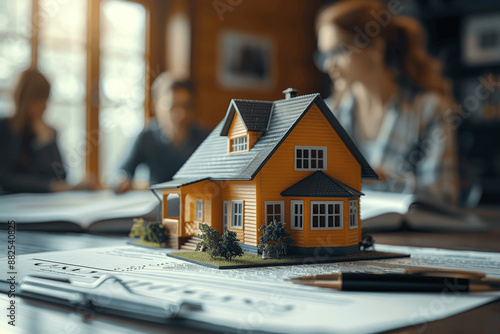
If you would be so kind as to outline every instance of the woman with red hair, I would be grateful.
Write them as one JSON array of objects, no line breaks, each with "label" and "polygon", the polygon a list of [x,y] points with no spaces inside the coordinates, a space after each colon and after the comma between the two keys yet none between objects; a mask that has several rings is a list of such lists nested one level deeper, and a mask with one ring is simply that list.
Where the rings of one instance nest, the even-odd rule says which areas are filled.
[{"label": "woman with red hair", "polygon": [[449,82],[442,76],[440,63],[426,52],[424,30],[418,22],[411,18],[397,15],[400,9],[396,6],[388,7],[381,1],[360,0],[356,1],[339,1],[325,8],[319,13],[316,23],[319,50],[316,59],[318,67],[329,75],[333,83],[333,95],[327,101],[335,114],[361,150],[369,162],[377,171],[383,181],[366,185],[377,190],[415,193],[433,197],[448,202],[456,202],[459,194],[458,185],[455,130],[450,121],[452,101]]}]

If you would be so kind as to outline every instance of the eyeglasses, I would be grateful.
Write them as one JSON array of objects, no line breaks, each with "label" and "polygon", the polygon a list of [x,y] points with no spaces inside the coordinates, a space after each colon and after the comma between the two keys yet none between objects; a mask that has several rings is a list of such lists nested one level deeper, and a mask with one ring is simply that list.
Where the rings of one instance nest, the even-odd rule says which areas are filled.
[{"label": "eyeglasses", "polygon": [[314,62],[318,69],[323,72],[327,72],[329,68],[332,64],[332,61],[334,61],[340,57],[345,56],[345,50],[340,46],[339,46],[328,52],[326,52],[316,51],[314,55]]}]

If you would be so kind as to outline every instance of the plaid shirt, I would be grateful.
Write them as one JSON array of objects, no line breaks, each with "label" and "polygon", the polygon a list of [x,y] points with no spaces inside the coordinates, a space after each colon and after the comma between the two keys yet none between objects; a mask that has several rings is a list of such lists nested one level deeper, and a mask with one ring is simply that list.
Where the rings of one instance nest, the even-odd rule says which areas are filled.
[{"label": "plaid shirt", "polygon": [[382,122],[378,137],[372,141],[364,141],[356,133],[358,128],[354,121],[355,115],[354,111],[355,105],[352,98],[340,104],[334,113],[374,169],[385,176],[383,181],[364,185],[368,189],[383,191],[414,193],[419,195],[430,196],[449,203],[456,203],[459,195],[456,141],[456,133],[450,121],[446,121],[445,113],[440,106],[440,96],[430,93],[423,93],[412,98],[404,93],[392,102]]}]

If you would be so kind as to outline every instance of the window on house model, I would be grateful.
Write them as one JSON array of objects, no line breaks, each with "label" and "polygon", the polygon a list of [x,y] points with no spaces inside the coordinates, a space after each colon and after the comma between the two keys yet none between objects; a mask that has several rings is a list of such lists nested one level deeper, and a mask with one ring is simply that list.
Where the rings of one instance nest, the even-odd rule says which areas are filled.
[{"label": "window on house model", "polygon": [[284,203],[281,201],[274,202],[266,201],[265,204],[266,224],[268,224],[272,222],[273,221],[284,222],[283,211],[283,207]]},{"label": "window on house model", "polygon": [[358,226],[357,200],[352,200],[350,201],[349,202],[349,227],[352,228],[357,228]]},{"label": "window on house model", "polygon": [[202,220],[203,218],[203,200],[201,199],[197,199],[196,202],[196,219],[198,220]]},{"label": "window on house model", "polygon": [[304,207],[303,201],[291,201],[291,228],[294,229],[299,230],[303,230],[303,205]]},{"label": "window on house model", "polygon": [[343,229],[342,218],[342,202],[338,201],[311,201],[311,229]]},{"label": "window on house model", "polygon": [[231,204],[232,213],[231,226],[234,227],[238,228],[242,228],[243,222],[243,201],[232,201]]},{"label": "window on house model", "polygon": [[326,161],[326,147],[309,147],[295,146],[295,170],[303,170],[307,171],[314,170],[327,170]]},{"label": "window on house model", "polygon": [[247,136],[243,136],[245,137],[241,137],[235,138],[230,140],[231,148],[231,152],[238,152],[247,151],[248,149],[248,141]]}]

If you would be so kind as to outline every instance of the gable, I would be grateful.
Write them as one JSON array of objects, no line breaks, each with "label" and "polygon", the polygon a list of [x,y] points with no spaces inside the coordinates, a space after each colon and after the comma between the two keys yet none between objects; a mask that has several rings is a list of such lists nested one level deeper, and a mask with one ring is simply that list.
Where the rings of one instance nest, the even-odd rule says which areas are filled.
[{"label": "gable", "polygon": [[228,138],[235,138],[245,136],[249,133],[248,132],[239,114],[235,114],[234,116],[227,135]]},{"label": "gable", "polygon": [[272,102],[262,101],[253,101],[232,99],[224,120],[222,129],[220,133],[221,136],[227,136],[234,119],[237,114],[240,117],[246,130],[249,131],[263,132],[267,130],[273,104]]},{"label": "gable", "polygon": [[310,148],[322,150],[325,154],[323,161],[324,165],[323,172],[333,178],[355,189],[361,189],[361,166],[340,136],[327,119],[316,103],[314,103],[295,126],[267,162],[261,169],[261,176],[262,184],[276,184],[276,190],[281,191],[309,175],[317,169],[316,167],[304,170],[296,168],[296,148]]}]

